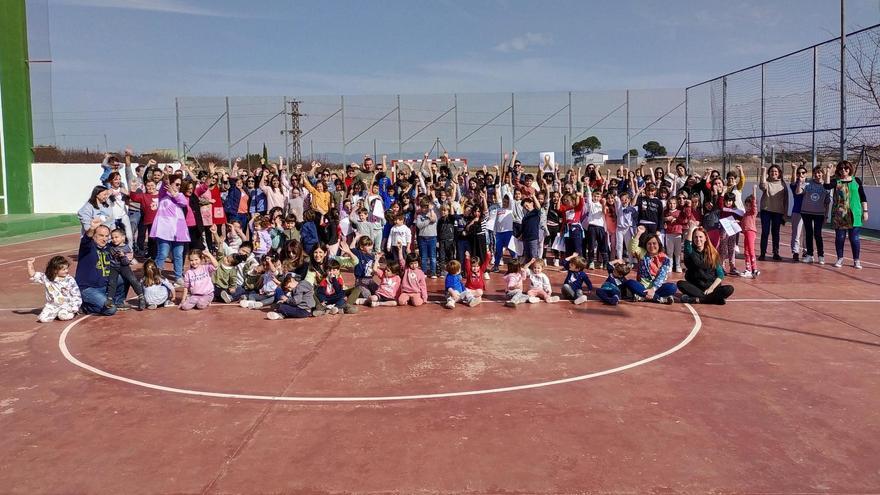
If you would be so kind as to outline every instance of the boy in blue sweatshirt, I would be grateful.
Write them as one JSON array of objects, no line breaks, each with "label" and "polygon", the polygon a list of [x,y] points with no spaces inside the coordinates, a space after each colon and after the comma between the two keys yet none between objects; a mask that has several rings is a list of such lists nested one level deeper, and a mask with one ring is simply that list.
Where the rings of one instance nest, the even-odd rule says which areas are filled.
[{"label": "boy in blue sweatshirt", "polygon": [[562,294],[564,299],[572,301],[576,306],[584,303],[588,300],[583,287],[586,287],[586,291],[592,291],[593,287],[588,275],[585,271],[587,264],[587,260],[575,253],[564,259],[563,265],[567,272],[562,288]]},{"label": "boy in blue sweatshirt", "polygon": [[617,305],[627,289],[625,285],[626,277],[632,269],[632,265],[621,259],[616,259],[607,263],[606,266],[609,275],[600,288],[596,290],[596,296],[604,303],[610,305]]}]

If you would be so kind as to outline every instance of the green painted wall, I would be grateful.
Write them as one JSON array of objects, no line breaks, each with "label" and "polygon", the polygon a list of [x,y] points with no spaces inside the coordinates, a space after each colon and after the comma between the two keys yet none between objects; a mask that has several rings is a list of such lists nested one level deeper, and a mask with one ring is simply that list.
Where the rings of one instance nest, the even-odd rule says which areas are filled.
[{"label": "green painted wall", "polygon": [[33,213],[33,200],[31,171],[33,138],[28,60],[27,31],[25,0],[0,0],[0,97],[2,105],[3,133],[3,145],[5,149],[5,163],[7,191],[2,192],[8,196],[8,210],[0,213]]}]

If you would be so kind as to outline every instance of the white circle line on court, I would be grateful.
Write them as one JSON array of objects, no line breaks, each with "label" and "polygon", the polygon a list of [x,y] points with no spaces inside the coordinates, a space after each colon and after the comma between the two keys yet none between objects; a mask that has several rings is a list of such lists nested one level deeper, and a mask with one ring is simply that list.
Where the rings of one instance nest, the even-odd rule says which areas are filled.
[{"label": "white circle line on court", "polygon": [[215,392],[185,389],[155,384],[120,376],[103,370],[83,362],[73,356],[67,346],[66,340],[70,332],[81,322],[89,318],[88,315],[78,319],[67,325],[59,337],[59,348],[66,359],[74,365],[103,377],[146,388],[166,392],[194,396],[229,399],[289,402],[369,402],[421,400],[495,394],[548,387],[581,381],[622,372],[659,360],[676,352],[688,345],[698,334],[702,326],[702,321],[699,315],[690,304],[684,304],[694,318],[694,326],[688,335],[674,347],[662,352],[635,362],[610,369],[567,378],[528,384],[488,389],[441,393],[388,396],[340,397],[311,397],[258,395]]},{"label": "white circle line on court", "polygon": [[777,302],[775,303],[790,302],[829,302],[852,303],[880,303],[880,299],[832,299],[810,298],[753,298],[751,299],[745,298],[743,299],[727,299],[727,303],[738,302],[766,302],[770,303]]},{"label": "white circle line on court", "polygon": [[39,254],[25,258],[20,259],[16,260],[12,260],[3,262],[0,262],[0,266],[4,266],[10,264],[19,263],[24,262],[31,258],[39,258],[46,257],[68,253],[73,254],[77,251],[70,249],[44,254]]}]

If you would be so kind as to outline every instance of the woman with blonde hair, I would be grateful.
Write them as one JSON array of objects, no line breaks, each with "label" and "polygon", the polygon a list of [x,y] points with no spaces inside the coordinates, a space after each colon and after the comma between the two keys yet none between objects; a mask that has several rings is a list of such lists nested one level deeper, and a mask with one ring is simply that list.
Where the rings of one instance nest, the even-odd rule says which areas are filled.
[{"label": "woman with blonde hair", "polygon": [[685,279],[677,283],[678,289],[682,292],[681,303],[699,303],[724,305],[735,289],[729,285],[722,285],[724,274],[721,258],[718,252],[709,240],[706,231],[695,222],[691,222],[683,247],[685,270]]}]

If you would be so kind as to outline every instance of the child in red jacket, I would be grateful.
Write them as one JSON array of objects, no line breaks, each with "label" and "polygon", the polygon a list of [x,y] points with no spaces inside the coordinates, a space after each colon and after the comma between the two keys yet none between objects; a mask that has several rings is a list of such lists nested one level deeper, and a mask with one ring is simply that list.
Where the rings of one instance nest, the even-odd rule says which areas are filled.
[{"label": "child in red jacket", "polygon": [[488,251],[481,257],[477,255],[471,255],[467,250],[464,254],[464,267],[465,287],[473,294],[475,303],[471,303],[472,306],[480,303],[485,287],[484,274],[488,266],[490,255]]}]

